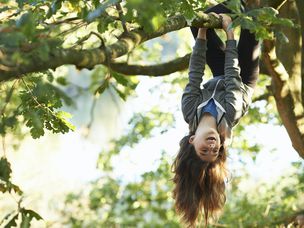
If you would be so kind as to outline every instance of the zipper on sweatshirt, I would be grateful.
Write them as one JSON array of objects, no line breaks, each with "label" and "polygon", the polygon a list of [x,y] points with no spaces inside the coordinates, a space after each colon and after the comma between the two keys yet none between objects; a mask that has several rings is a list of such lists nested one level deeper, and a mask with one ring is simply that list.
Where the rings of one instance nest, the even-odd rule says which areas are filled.
[{"label": "zipper on sweatshirt", "polygon": [[[217,121],[217,125],[218,127],[222,120],[225,115],[226,111],[225,110],[220,103],[216,101],[214,98],[216,91],[217,88],[220,81],[224,79],[219,79],[217,82],[215,87],[210,98],[206,101],[200,104],[197,108],[195,116],[194,127],[196,129],[198,125],[199,121],[200,118],[199,118],[201,110],[211,99],[214,99],[214,100],[216,107],[220,109],[222,113],[222,114],[219,119],[219,121]],[[218,118],[216,119],[218,120]]]}]

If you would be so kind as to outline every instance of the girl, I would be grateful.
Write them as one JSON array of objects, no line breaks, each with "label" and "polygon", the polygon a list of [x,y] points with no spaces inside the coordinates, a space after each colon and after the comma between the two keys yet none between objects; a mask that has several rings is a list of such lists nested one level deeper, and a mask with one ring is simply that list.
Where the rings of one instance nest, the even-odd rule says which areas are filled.
[{"label": "girl", "polygon": [[[185,120],[189,125],[189,134],[180,141],[180,149],[173,165],[175,187],[173,193],[177,212],[181,214],[184,221],[190,226],[195,225],[199,213],[203,208],[206,226],[210,217],[214,217],[223,207],[226,199],[225,194],[225,180],[228,174],[225,167],[226,159],[226,150],[231,138],[231,131],[248,109],[259,72],[258,58],[259,54],[259,43],[248,30],[242,29],[238,45],[234,37],[234,32],[230,25],[232,19],[223,13],[232,13],[222,3],[206,11],[218,13],[222,20],[222,27],[227,36],[226,47],[213,29],[199,28],[201,29],[191,28],[196,40],[191,57],[189,67],[189,80],[182,97],[182,110]],[[202,89],[200,88],[206,61],[215,77],[204,84]]]}]

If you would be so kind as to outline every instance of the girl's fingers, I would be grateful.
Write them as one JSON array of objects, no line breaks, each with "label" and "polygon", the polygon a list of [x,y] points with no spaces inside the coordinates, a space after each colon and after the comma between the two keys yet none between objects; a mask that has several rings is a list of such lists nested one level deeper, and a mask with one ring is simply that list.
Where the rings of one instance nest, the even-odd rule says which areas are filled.
[{"label": "girl's fingers", "polygon": [[211,12],[207,14],[212,14],[214,16],[218,18],[220,17],[220,15],[214,12]]}]

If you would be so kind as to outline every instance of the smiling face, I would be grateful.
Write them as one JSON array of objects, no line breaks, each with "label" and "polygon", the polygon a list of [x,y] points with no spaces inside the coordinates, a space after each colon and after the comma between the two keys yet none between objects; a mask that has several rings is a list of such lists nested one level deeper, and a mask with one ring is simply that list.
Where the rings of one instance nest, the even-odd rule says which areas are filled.
[{"label": "smiling face", "polygon": [[218,132],[212,128],[204,128],[196,130],[195,135],[192,135],[189,140],[189,143],[193,145],[195,149],[197,155],[203,160],[209,162],[214,162],[218,156],[221,145],[220,137]]}]

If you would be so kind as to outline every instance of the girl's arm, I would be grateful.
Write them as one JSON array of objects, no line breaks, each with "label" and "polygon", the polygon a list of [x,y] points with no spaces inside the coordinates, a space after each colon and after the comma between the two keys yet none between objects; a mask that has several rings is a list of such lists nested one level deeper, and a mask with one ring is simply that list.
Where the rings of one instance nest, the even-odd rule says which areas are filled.
[{"label": "girl's arm", "polygon": [[238,54],[236,40],[234,40],[234,32],[231,26],[231,18],[223,13],[222,18],[222,25],[223,29],[226,33],[227,41],[226,40],[225,59],[225,69],[224,67],[225,74],[225,78],[226,92],[225,96],[226,104],[226,109],[229,121],[232,126],[236,125],[235,124],[243,114],[243,94],[241,88],[241,83],[242,81],[240,75],[240,69],[238,63]]},{"label": "girl's arm", "polygon": [[204,73],[206,60],[206,51],[207,47],[206,42],[206,28],[200,28],[198,34],[191,56],[189,66],[189,80],[184,90],[182,98],[182,110],[184,117],[185,121],[188,123],[193,120],[196,110],[196,108],[199,104],[201,100],[201,92],[200,85],[202,82],[202,78]]}]

